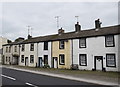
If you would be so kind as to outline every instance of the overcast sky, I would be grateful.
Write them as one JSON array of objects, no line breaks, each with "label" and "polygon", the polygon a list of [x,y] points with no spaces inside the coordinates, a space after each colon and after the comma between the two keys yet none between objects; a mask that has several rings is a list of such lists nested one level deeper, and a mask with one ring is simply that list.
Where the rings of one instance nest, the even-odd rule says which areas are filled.
[{"label": "overcast sky", "polygon": [[102,23],[102,27],[105,27],[114,25],[118,24],[118,3],[116,2],[3,2],[5,3],[0,4],[0,8],[2,8],[2,14],[0,14],[0,21],[1,19],[2,21],[2,28],[1,25],[1,21],[0,22],[0,30],[2,30],[2,36],[3,36],[9,39],[13,40],[19,37],[23,37],[26,38],[28,33],[27,26],[29,25],[33,28],[32,33],[33,37],[46,35],[55,34],[56,34],[58,30],[56,21],[55,16],[60,16],[59,21],[59,25],[61,28],[62,26],[65,31],[66,32],[75,31],[74,26],[76,22],[76,20],[75,16],[79,16],[79,21],[82,27],[82,30],[89,29],[93,29],[94,27],[94,21],[99,18],[101,18],[100,19]]}]

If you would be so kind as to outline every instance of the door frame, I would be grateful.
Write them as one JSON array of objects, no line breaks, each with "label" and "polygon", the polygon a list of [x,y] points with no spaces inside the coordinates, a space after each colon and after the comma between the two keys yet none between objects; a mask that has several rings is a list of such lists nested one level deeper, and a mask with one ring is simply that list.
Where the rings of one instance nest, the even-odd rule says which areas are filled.
[{"label": "door frame", "polygon": [[58,58],[57,57],[53,57],[53,69],[54,67],[54,61],[56,58],[57,65],[57,69],[58,67]]},{"label": "door frame", "polygon": [[28,63],[28,58],[29,57],[25,57],[25,61],[25,66],[29,66],[27,65],[26,64],[29,64],[27,63],[26,62],[26,58],[27,60]]},{"label": "door frame", "polygon": [[94,56],[94,68],[96,71],[96,63],[97,57],[99,57],[100,61],[101,59],[102,70],[103,72],[103,56],[99,56]]}]

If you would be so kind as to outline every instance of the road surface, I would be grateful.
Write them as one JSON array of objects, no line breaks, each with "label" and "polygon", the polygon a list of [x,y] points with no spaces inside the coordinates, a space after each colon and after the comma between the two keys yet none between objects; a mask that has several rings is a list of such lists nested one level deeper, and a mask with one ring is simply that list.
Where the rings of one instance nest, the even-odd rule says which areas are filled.
[{"label": "road surface", "polygon": [[21,71],[12,69],[4,68],[2,68],[2,73],[1,75],[2,79],[2,83],[3,87],[5,86],[6,87],[6,86],[9,87],[13,87],[17,86],[21,87],[25,86],[32,87],[60,87],[58,86],[63,87],[107,87],[109,86],[104,86],[90,83],[79,81],[71,80],[60,78],[48,76],[37,74],[32,73],[28,72]]}]

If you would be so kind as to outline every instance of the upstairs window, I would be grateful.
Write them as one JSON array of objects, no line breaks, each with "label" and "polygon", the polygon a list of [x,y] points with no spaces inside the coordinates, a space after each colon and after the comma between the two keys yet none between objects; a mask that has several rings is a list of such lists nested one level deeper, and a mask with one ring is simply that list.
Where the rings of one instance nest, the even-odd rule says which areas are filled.
[{"label": "upstairs window", "polygon": [[86,38],[80,38],[79,41],[79,47],[82,48],[86,48]]},{"label": "upstairs window", "polygon": [[14,52],[17,52],[17,46],[14,47]]},{"label": "upstairs window", "polygon": [[30,63],[34,63],[34,55],[30,55]]},{"label": "upstairs window", "polygon": [[8,62],[8,57],[6,57],[6,62]]},{"label": "upstairs window", "polygon": [[11,47],[9,47],[9,54],[11,51]]},{"label": "upstairs window", "polygon": [[116,61],[115,54],[106,54],[106,66],[109,67],[116,67]]},{"label": "upstairs window", "polygon": [[8,51],[8,47],[6,47],[6,54]]},{"label": "upstairs window", "polygon": [[31,44],[30,47],[30,51],[34,51],[34,44]]},{"label": "upstairs window", "polygon": [[114,35],[109,35],[105,36],[105,46],[108,47],[114,47],[115,46],[114,39]]},{"label": "upstairs window", "polygon": [[59,42],[59,47],[60,49],[64,49],[64,41],[62,40],[60,41]]},{"label": "upstairs window", "polygon": [[59,64],[61,65],[65,65],[65,58],[64,54],[60,54],[59,57]]},{"label": "upstairs window", "polygon": [[79,60],[80,66],[87,66],[87,58],[86,54],[80,54],[79,56]]},{"label": "upstairs window", "polygon": [[23,43],[21,51],[24,51],[25,49],[25,45]]},{"label": "upstairs window", "polygon": [[48,50],[48,42],[44,42],[44,50]]}]

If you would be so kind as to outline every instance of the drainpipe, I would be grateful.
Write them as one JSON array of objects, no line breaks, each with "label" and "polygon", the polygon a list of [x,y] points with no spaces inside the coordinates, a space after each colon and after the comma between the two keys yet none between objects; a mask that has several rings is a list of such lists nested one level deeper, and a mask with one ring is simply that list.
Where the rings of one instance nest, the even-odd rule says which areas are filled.
[{"label": "drainpipe", "polygon": [[71,56],[72,54],[72,67],[73,65],[73,39],[71,39],[71,43],[72,51]]},{"label": "drainpipe", "polygon": [[39,41],[37,44],[37,60],[36,64],[37,62],[36,68],[38,66],[38,62],[37,64],[38,60],[38,47]]},{"label": "drainpipe", "polygon": [[20,47],[21,47],[19,43],[19,56],[17,62],[18,60],[18,64],[19,66],[20,58]]},{"label": "drainpipe", "polygon": [[52,57],[52,40],[51,43],[51,68],[53,68],[53,61],[54,61]]}]

